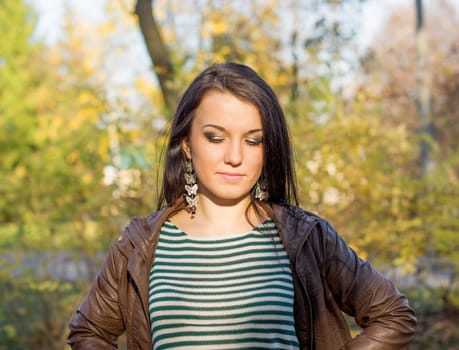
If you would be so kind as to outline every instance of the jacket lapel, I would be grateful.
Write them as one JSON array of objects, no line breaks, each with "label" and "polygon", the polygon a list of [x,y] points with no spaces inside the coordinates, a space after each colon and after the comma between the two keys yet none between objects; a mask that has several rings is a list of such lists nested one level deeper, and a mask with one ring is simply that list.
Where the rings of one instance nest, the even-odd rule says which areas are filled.
[{"label": "jacket lapel", "polygon": [[158,242],[160,230],[163,224],[172,213],[180,208],[182,202],[180,201],[172,206],[168,206],[158,211],[153,212],[145,218],[134,218],[126,228],[126,235],[133,247],[129,255],[128,260],[127,270],[132,279],[140,297],[143,309],[148,320],[148,303],[150,270],[154,260],[154,255]]}]

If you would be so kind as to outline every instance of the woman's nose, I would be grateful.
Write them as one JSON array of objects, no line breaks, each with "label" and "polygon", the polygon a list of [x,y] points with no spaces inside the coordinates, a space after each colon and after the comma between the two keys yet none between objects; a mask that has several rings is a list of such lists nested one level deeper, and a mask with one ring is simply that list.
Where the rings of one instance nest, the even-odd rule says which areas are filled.
[{"label": "woman's nose", "polygon": [[242,146],[239,142],[233,141],[229,143],[225,153],[225,160],[224,158],[225,163],[230,164],[233,166],[237,166],[241,164],[242,162],[243,157],[242,150]]}]

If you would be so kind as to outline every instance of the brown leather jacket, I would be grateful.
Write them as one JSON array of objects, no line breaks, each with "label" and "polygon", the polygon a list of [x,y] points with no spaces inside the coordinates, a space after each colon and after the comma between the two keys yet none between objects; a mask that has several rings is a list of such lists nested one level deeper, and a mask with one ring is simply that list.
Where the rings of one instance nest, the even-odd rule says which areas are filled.
[{"label": "brown leather jacket", "polygon": [[[265,207],[276,225],[290,259],[295,287],[295,326],[301,349],[318,350],[357,349],[368,350],[405,349],[412,340],[416,325],[415,313],[404,296],[398,292],[392,283],[371,267],[369,263],[360,259],[345,243],[328,222],[297,207],[283,207],[275,205]],[[143,219],[134,218],[113,244],[94,284],[77,312],[71,321],[68,342],[74,349],[117,349],[117,336],[126,331],[128,349],[153,349],[148,308],[148,279],[161,226],[175,208],[168,207]],[[353,340],[341,311],[353,316],[363,331]]]}]

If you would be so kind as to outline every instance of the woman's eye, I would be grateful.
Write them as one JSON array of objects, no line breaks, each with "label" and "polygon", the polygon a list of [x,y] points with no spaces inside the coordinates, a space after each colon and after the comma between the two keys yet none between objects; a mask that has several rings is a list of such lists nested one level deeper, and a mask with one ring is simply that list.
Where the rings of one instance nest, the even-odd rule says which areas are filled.
[{"label": "woman's eye", "polygon": [[263,139],[261,138],[250,138],[246,139],[247,144],[252,145],[259,145],[263,143]]},{"label": "woman's eye", "polygon": [[206,137],[208,141],[215,143],[218,143],[223,141],[223,137],[211,134],[206,134],[205,137]]}]

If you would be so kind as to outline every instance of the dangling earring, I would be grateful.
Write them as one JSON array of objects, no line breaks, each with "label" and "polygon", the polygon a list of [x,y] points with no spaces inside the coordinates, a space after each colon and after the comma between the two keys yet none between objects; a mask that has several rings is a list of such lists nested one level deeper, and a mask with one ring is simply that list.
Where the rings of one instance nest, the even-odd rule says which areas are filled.
[{"label": "dangling earring", "polygon": [[198,186],[197,181],[192,162],[188,157],[185,162],[185,171],[184,175],[186,184],[185,185],[185,192],[186,190],[185,199],[187,204],[189,208],[191,214],[191,218],[194,218],[196,212],[196,208],[199,201],[199,197],[197,195]]},{"label": "dangling earring", "polygon": [[261,202],[261,201],[265,201],[267,200],[269,196],[267,191],[266,190],[266,186],[263,180],[260,178],[257,182],[255,186],[255,199]]}]

